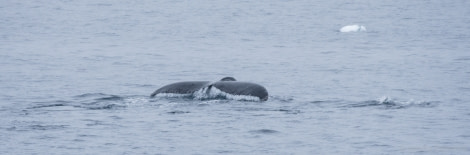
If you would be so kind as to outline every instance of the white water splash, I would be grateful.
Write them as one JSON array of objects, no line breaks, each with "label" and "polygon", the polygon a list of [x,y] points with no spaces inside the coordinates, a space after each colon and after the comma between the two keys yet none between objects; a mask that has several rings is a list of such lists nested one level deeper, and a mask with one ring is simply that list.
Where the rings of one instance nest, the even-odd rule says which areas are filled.
[{"label": "white water splash", "polygon": [[194,98],[202,100],[207,99],[214,99],[221,98],[233,100],[246,101],[260,101],[259,97],[246,95],[235,95],[224,92],[219,89],[218,89],[215,87],[205,87],[193,93]]},{"label": "white water splash", "polygon": [[204,87],[191,94],[186,94],[166,93],[161,93],[156,95],[156,97],[169,98],[178,98],[191,97],[199,100],[218,99],[225,99],[243,101],[260,101],[260,98],[255,96],[243,95],[235,95],[224,92],[219,89],[215,87]]}]

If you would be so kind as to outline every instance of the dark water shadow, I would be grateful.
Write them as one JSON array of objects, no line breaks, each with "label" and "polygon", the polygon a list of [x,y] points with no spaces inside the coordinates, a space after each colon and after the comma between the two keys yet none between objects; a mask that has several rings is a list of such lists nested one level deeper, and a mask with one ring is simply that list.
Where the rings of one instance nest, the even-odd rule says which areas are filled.
[{"label": "dark water shadow", "polygon": [[71,101],[58,100],[57,101],[45,102],[35,102],[33,103],[34,105],[30,107],[26,108],[29,109],[33,109],[44,108],[57,107],[68,106],[70,102]]},{"label": "dark water shadow", "polygon": [[[25,109],[44,109],[56,111],[63,110],[77,110],[81,109],[96,110],[118,109],[122,108],[126,108],[130,101],[133,96],[122,96],[100,93],[86,93],[88,94],[83,94],[71,97],[71,100],[61,100],[51,101],[35,102],[30,106]],[[135,97],[138,98],[144,98],[142,97]]]},{"label": "dark water shadow", "polygon": [[109,94],[99,93],[88,93],[86,94],[78,95],[73,97],[74,101],[72,103],[74,107],[83,108],[91,110],[104,110],[113,109],[126,108],[127,106],[125,102],[124,102],[127,97]]},{"label": "dark water shadow", "polygon": [[70,127],[70,125],[58,124],[53,124],[37,121],[13,121],[11,125],[11,126],[4,128],[8,131],[13,131],[26,132],[36,130],[43,131],[58,130],[62,130]]},{"label": "dark water shadow", "polygon": [[257,130],[250,130],[249,133],[256,134],[263,134],[267,135],[272,134],[276,134],[280,133],[279,131],[271,129],[259,129]]},{"label": "dark water shadow", "polygon": [[174,114],[172,115],[181,114],[186,114],[191,112],[189,111],[184,111],[178,110],[175,110],[167,112],[167,114]]}]

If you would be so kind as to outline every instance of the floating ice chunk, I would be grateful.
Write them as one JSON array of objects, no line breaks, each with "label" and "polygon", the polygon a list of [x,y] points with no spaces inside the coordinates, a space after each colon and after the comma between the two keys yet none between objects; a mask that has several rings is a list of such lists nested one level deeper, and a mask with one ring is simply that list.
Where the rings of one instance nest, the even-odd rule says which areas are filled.
[{"label": "floating ice chunk", "polygon": [[340,32],[359,32],[366,31],[366,28],[364,26],[360,25],[349,25],[342,27],[340,30]]}]

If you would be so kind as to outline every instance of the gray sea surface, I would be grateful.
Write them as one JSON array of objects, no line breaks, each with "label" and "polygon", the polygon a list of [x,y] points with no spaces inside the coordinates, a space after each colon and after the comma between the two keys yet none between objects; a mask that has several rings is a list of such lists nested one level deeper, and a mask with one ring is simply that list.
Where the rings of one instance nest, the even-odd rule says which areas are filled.
[{"label": "gray sea surface", "polygon": [[[16,1],[0,0],[0,154],[470,154],[470,1],[462,0],[443,1],[439,0],[352,0],[313,1],[309,0],[258,0],[254,1],[204,0],[147,0],[135,1],[113,0],[32,0]],[[217,99],[165,98],[149,98],[152,92],[167,84],[183,81],[216,81],[226,76],[234,76],[237,80],[256,83],[266,87],[269,93],[268,102],[257,102]],[[368,30],[355,32],[339,32],[342,27],[355,24],[363,26]]]}]

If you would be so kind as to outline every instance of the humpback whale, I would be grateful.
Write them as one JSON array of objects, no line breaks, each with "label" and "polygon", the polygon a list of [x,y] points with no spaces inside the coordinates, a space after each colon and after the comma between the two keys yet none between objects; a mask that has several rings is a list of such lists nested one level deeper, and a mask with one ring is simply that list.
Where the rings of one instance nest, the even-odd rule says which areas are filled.
[{"label": "humpback whale", "polygon": [[262,86],[258,84],[247,82],[236,81],[236,79],[232,77],[225,77],[218,81],[214,82],[206,81],[190,81],[180,82],[169,84],[158,89],[151,94],[150,97],[161,96],[184,95],[190,96],[201,99],[211,98],[215,98],[236,99],[249,100],[266,101],[268,98],[268,93],[266,89]]}]

